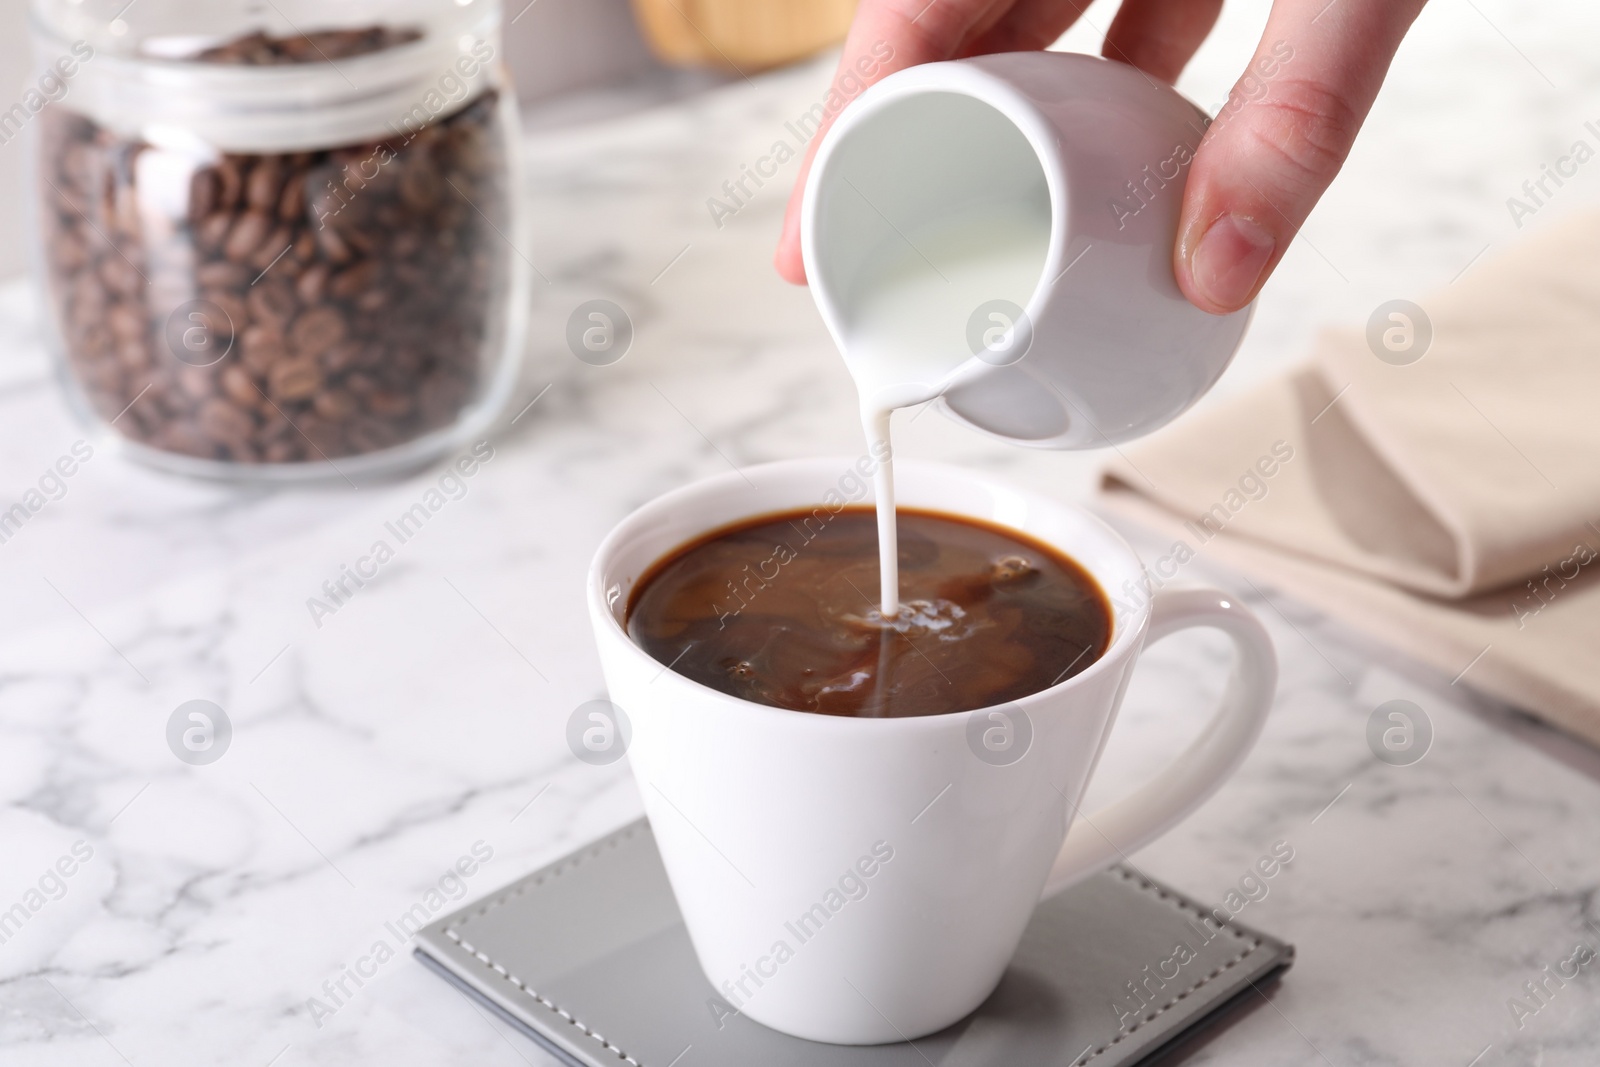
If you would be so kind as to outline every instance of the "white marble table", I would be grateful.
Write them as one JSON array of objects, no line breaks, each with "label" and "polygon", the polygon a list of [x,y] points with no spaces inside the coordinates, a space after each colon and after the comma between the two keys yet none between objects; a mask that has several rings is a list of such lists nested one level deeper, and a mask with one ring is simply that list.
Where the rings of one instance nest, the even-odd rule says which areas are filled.
[{"label": "white marble table", "polygon": [[[494,460],[364,589],[318,628],[305,603],[438,476],[364,487],[269,493],[174,481],[98,453],[0,554],[0,911],[81,841],[64,889],[0,947],[0,1060],[7,1064],[544,1064],[549,1060],[401,955],[337,1000],[326,990],[473,847],[493,853],[462,890],[475,896],[640,813],[624,763],[601,769],[575,761],[563,740],[568,713],[601,690],[580,596],[584,565],[603,531],[633,506],[688,479],[767,459],[860,449],[850,387],[803,292],[783,287],[766,266],[784,191],[775,184],[718,230],[704,202],[814,100],[826,74],[817,65],[594,124],[543,127],[529,138],[530,192],[540,219],[528,254],[551,281],[535,292],[534,336],[518,409],[550,384],[539,404],[493,438]],[[1297,965],[1263,1002],[1183,1050],[1186,1064],[1593,1064],[1600,1055],[1600,966],[1591,964],[1517,1027],[1506,1001],[1581,942],[1600,948],[1600,755],[1388,653],[1292,602],[1243,588],[1278,640],[1285,669],[1274,720],[1240,774],[1181,828],[1134,858],[1145,870],[1218,902],[1260,854],[1287,840],[1296,858],[1242,917],[1298,944]],[[1296,357],[1322,324],[1361,322],[1377,303],[1443,285],[1516,234],[1503,200],[1600,117],[1593,5],[1440,0],[1424,17],[1352,163],[1264,295],[1254,331],[1224,390]],[[0,502],[8,505],[81,435],[59,403],[41,347],[32,291],[20,283],[0,288]],[[1096,791],[1115,794],[1179,747],[1220,678],[1222,649],[1197,637],[1159,646],[1132,691]],[[1069,498],[1085,495],[1099,456],[1010,452],[930,416],[907,425],[900,453],[960,461]],[[595,295],[622,302],[639,327],[633,352],[612,368],[581,365],[560,339],[570,309]],[[1437,732],[1432,752],[1413,767],[1378,763],[1363,736],[1372,708],[1395,697],[1423,705]],[[168,715],[192,698],[219,702],[236,729],[229,751],[209,767],[179,763],[164,741]],[[1196,100],[1219,102],[1263,14],[1258,1],[1234,6],[1185,85]],[[1597,164],[1529,223],[1539,227],[1600,199]]]}]

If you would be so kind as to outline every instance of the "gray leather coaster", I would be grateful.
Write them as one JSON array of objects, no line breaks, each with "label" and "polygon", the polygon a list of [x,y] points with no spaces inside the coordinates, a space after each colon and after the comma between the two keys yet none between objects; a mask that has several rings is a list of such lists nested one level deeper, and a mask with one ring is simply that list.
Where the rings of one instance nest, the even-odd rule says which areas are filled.
[{"label": "gray leather coaster", "polygon": [[718,997],[697,964],[647,822],[643,819],[428,926],[417,937],[420,960],[533,1038],[564,1062],[582,1067],[750,1067],[982,1067],[1023,1064],[1070,1067],[1115,1067],[1140,1061],[1260,979],[1290,965],[1293,947],[1235,923],[1219,925],[1194,901],[1118,865],[1040,905],[1000,986],[976,1012],[945,1030],[910,1043],[862,1047],[813,1043],[771,1030],[741,1016],[718,1021],[709,1004]]}]

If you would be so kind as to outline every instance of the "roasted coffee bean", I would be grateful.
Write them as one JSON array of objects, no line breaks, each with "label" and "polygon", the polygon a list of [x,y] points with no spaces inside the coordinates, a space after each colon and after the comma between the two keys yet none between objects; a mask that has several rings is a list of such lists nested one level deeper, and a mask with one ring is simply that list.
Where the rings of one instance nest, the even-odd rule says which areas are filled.
[{"label": "roasted coffee bean", "polygon": [[242,265],[222,260],[215,260],[201,264],[195,271],[195,278],[204,289],[241,289],[248,285],[252,277],[248,269]]},{"label": "roasted coffee bean", "polygon": [[393,258],[404,260],[416,255],[422,247],[422,238],[415,230],[404,230],[395,234],[391,240],[389,252]]},{"label": "roasted coffee bean", "polygon": [[291,284],[284,280],[267,278],[260,281],[249,288],[246,303],[251,324],[276,327],[280,332],[295,314],[298,309],[298,303]]},{"label": "roasted coffee bean", "polygon": [[223,247],[224,253],[229,260],[240,263],[247,261],[262,245],[268,234],[272,222],[265,213],[251,210],[238,216],[229,231]]},{"label": "roasted coffee bean", "polygon": [[60,275],[69,275],[85,266],[89,260],[89,251],[82,239],[70,231],[63,231],[55,250],[56,254],[53,266]]},{"label": "roasted coffee bean", "polygon": [[274,400],[285,401],[304,400],[314,395],[323,383],[323,375],[313,359],[301,359],[276,363],[268,373],[268,391]]},{"label": "roasted coffee bean", "polygon": [[319,249],[329,263],[342,265],[349,262],[355,255],[349,243],[333,226],[324,226],[315,231],[315,240]]},{"label": "roasted coffee bean", "polygon": [[206,321],[206,325],[220,338],[236,337],[248,321],[247,305],[237,291],[232,289],[204,289],[199,296],[217,307],[223,313],[221,322]]},{"label": "roasted coffee bean", "polygon": [[178,373],[177,379],[182,392],[191,399],[197,401],[206,399],[215,393],[217,375],[208,367],[185,366]]},{"label": "roasted coffee bean", "polygon": [[289,334],[290,345],[299,356],[313,359],[344,338],[346,327],[345,321],[336,309],[328,306],[319,306],[306,311],[294,321]]},{"label": "roasted coffee bean", "polygon": [[150,348],[143,340],[129,340],[117,345],[117,356],[122,365],[129,371],[139,371],[147,369],[152,363]]},{"label": "roasted coffee bean", "polygon": [[196,170],[192,176],[189,206],[189,218],[191,222],[198,222],[217,210],[220,193],[220,181],[214,170],[207,168]]},{"label": "roasted coffee bean", "polygon": [[114,305],[110,310],[108,320],[112,334],[122,341],[134,340],[144,337],[148,330],[148,320],[144,311],[131,301]]},{"label": "roasted coffee bean", "polygon": [[222,399],[212,398],[202,402],[197,413],[197,421],[201,431],[213,438],[231,442],[247,440],[256,429],[255,420],[242,408]]},{"label": "roasted coffee bean", "polygon": [[163,424],[176,418],[185,418],[192,407],[192,398],[179,388],[169,366],[163,365],[158,370],[157,377],[151,383],[151,389],[147,395],[150,409],[162,415]]},{"label": "roasted coffee bean", "polygon": [[245,187],[247,204],[252,208],[270,214],[277,208],[282,191],[285,175],[278,157],[266,156],[261,158],[251,167]]},{"label": "roasted coffee bean", "polygon": [[219,251],[233,224],[233,216],[224,211],[219,210],[204,217],[195,229],[195,240],[201,250],[208,252]]},{"label": "roasted coffee bean", "polygon": [[285,183],[277,205],[278,215],[281,220],[287,223],[304,222],[306,207],[305,191],[306,175],[302,170],[291,173]]},{"label": "roasted coffee bean", "polygon": [[267,348],[260,347],[253,349],[246,348],[241,354],[240,363],[254,379],[264,380],[278,363],[289,358],[286,348]]},{"label": "roasted coffee bean", "polygon": [[136,293],[146,284],[145,279],[137,266],[120,249],[101,259],[99,275],[106,288],[113,293],[128,294]]},{"label": "roasted coffee bean", "polygon": [[[378,233],[360,227],[357,217],[362,213],[358,211],[350,213],[352,218],[340,228],[339,235],[355,256],[366,256],[374,254],[381,246],[381,238]],[[363,200],[357,204],[365,204],[371,201]]]},{"label": "roasted coffee bean", "polygon": [[242,164],[238,157],[229,156],[223,158],[215,168],[218,183],[217,210],[230,211],[239,206],[244,184]]},{"label": "roasted coffee bean", "polygon": [[321,363],[327,373],[337,375],[356,366],[363,355],[364,347],[361,342],[346,340],[329,348],[321,357]]},{"label": "roasted coffee bean", "polygon": [[350,393],[337,389],[326,389],[317,393],[313,401],[313,408],[318,415],[332,422],[341,422],[352,416],[357,410],[356,400]]},{"label": "roasted coffee bean", "polygon": [[239,334],[240,351],[247,361],[255,359],[265,359],[271,361],[287,357],[288,349],[283,323],[254,321]]},{"label": "roasted coffee bean", "polygon": [[378,382],[369,374],[358,372],[347,375],[344,381],[347,388],[358,397],[367,397],[380,388]]},{"label": "roasted coffee bean", "polygon": [[388,357],[379,367],[380,374],[387,380],[395,382],[406,382],[416,377],[424,370],[425,360],[420,350],[407,346],[397,346],[388,353]]},{"label": "roasted coffee bean", "polygon": [[[58,105],[39,116],[46,278],[68,369],[92,408],[124,435],[151,447],[225,463],[313,463],[393,447],[454,422],[479,397],[495,354],[484,351],[509,273],[508,252],[498,234],[509,225],[506,163],[498,131],[498,94],[489,90],[466,107],[393,140],[294,152],[230,153],[196,167],[172,150],[117,133]],[[415,41],[416,31],[378,28],[287,37],[258,33],[206,49],[197,59],[234,65],[320,62]],[[189,319],[206,328],[206,345],[191,346]],[[188,307],[195,299],[211,302],[221,314]]]},{"label": "roasted coffee bean", "polygon": [[188,421],[173,421],[162,424],[146,442],[161,450],[204,458],[215,458],[218,450],[215,442],[208,438],[199,427]]},{"label": "roasted coffee bean", "polygon": [[398,419],[410,414],[414,407],[414,400],[409,394],[386,390],[376,390],[365,398],[366,409],[372,414],[387,419]]},{"label": "roasted coffee bean", "polygon": [[[248,261],[250,266],[264,274],[269,270],[277,268],[287,257],[293,246],[292,230],[285,226],[279,226],[258,247],[257,251]],[[284,273],[293,273],[296,267],[291,263],[281,267]]]},{"label": "roasted coffee bean", "polygon": [[220,383],[224,394],[235,404],[242,408],[253,408],[260,403],[262,394],[251,375],[241,363],[231,362],[224,368],[220,376]]},{"label": "roasted coffee bean", "polygon": [[308,267],[300,274],[295,284],[297,295],[302,302],[308,305],[316,304],[321,300],[326,289],[331,273],[327,264],[318,262]]},{"label": "roasted coffee bean", "polygon": [[304,454],[298,442],[286,439],[281,439],[267,443],[262,452],[263,461],[271,463],[288,463],[304,460]]},{"label": "roasted coffee bean", "polygon": [[[385,204],[379,206],[373,214],[373,222],[385,232],[391,232],[405,225],[408,213],[402,205]],[[426,212],[418,212],[422,214],[429,214]]]},{"label": "roasted coffee bean", "polygon": [[332,279],[329,289],[330,294],[336,299],[349,300],[368,290],[377,282],[379,270],[377,263],[367,260],[342,271]]}]

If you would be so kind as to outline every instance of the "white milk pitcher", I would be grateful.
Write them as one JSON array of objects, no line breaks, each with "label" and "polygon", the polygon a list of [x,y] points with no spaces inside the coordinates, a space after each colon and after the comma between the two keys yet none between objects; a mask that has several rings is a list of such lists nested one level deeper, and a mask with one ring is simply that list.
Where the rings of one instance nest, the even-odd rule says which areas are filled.
[{"label": "white milk pitcher", "polygon": [[1017,445],[1061,449],[1099,448],[1151,432],[1183,412],[1217,380],[1241,342],[1251,309],[1215,317],[1188,304],[1175,282],[1171,262],[1185,178],[1208,121],[1201,109],[1130,66],[1080,54],[1031,52],[928,64],[898,72],[872,87],[844,111],[819,148],[805,190],[801,225],[804,261],[815,300],[860,389],[863,412],[870,415],[933,399],[956,420]]}]

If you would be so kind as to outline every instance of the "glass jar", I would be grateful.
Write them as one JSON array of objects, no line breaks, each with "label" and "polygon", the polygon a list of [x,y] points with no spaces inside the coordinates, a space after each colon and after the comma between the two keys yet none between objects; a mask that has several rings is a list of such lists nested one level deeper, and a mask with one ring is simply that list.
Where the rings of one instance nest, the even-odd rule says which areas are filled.
[{"label": "glass jar", "polygon": [[39,106],[24,105],[34,129],[37,272],[46,295],[48,336],[71,406],[128,454],[151,465],[195,475],[270,481],[340,478],[417,466],[483,432],[514,386],[526,325],[530,264],[520,252],[523,218],[518,202],[515,98],[502,69],[499,0],[139,0],[32,0]]}]

